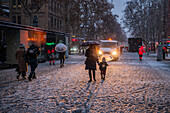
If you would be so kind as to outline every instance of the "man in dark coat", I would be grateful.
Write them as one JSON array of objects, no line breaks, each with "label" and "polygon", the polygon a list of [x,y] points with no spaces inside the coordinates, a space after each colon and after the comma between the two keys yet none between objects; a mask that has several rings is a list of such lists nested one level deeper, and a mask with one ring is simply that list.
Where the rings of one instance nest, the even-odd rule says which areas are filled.
[{"label": "man in dark coat", "polygon": [[85,56],[87,57],[85,63],[86,64],[85,69],[88,70],[89,70],[89,78],[90,78],[89,82],[93,81],[92,80],[92,76],[91,71],[93,71],[93,77],[94,81],[96,81],[95,77],[96,63],[98,63],[98,57],[97,50],[95,45],[91,45],[86,51]]},{"label": "man in dark coat", "polygon": [[31,82],[32,78],[35,79],[36,78],[35,73],[35,69],[37,68],[38,64],[37,56],[40,54],[39,48],[37,47],[33,44],[30,46],[30,49],[29,47],[26,54],[28,62],[31,68],[31,70],[30,74],[28,78]]}]

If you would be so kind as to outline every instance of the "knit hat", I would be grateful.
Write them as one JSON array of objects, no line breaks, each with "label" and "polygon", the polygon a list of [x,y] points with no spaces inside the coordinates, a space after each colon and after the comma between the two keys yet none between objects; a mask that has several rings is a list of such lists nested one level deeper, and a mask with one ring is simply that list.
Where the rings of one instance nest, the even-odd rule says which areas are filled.
[{"label": "knit hat", "polygon": [[102,62],[106,62],[106,58],[104,56],[102,59]]}]

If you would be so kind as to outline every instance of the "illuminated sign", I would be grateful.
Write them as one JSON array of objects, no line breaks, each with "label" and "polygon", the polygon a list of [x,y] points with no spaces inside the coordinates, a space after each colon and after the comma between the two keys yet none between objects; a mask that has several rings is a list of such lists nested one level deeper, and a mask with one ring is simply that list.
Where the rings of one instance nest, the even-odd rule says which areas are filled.
[{"label": "illuminated sign", "polygon": [[78,41],[78,39],[72,39],[72,41]]},{"label": "illuminated sign", "polygon": [[53,42],[51,43],[46,43],[46,45],[55,45],[55,43]]}]

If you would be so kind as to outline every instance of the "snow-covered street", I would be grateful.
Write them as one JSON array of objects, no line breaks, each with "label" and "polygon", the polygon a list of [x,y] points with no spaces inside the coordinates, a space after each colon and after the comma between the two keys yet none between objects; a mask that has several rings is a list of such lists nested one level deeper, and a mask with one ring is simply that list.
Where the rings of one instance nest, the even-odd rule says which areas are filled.
[{"label": "snow-covered street", "polygon": [[[37,79],[33,79],[33,81],[23,80],[22,79],[18,81],[16,78],[17,72],[16,74],[15,69],[0,70],[0,112],[13,112],[17,113],[34,112],[42,112],[65,113],[84,113],[88,112],[93,113],[99,112],[102,113],[119,112],[117,113],[130,112],[150,112],[148,113],[162,112],[166,113],[170,112],[170,61],[162,62],[156,61],[154,57],[149,57],[144,54],[143,61],[139,61],[137,53],[131,53],[125,52],[118,61],[107,62],[109,65],[106,72],[106,80],[101,80],[100,71],[97,65],[96,78],[96,82],[92,81],[93,82],[88,83],[89,78],[87,69],[85,71],[85,56],[81,55],[72,55],[67,58],[65,64],[64,68],[59,68],[59,62],[60,61],[56,60],[56,65],[49,66],[49,62],[40,63],[36,71],[37,75]],[[27,73],[27,77],[29,75],[30,67]]]}]

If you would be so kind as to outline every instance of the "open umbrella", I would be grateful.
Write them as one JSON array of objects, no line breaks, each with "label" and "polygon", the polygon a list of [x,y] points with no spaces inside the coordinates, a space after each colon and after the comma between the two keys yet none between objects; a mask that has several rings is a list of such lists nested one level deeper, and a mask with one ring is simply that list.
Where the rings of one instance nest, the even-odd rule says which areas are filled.
[{"label": "open umbrella", "polygon": [[83,42],[80,46],[86,46],[95,45],[99,45],[99,42],[95,41],[87,41]]},{"label": "open umbrella", "polygon": [[56,45],[55,50],[55,51],[60,52],[65,52],[67,50],[67,46],[65,44],[61,43],[60,43]]}]

